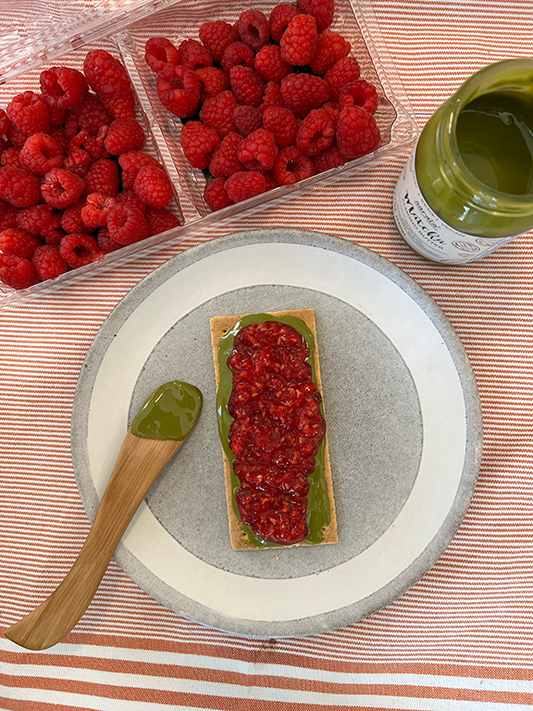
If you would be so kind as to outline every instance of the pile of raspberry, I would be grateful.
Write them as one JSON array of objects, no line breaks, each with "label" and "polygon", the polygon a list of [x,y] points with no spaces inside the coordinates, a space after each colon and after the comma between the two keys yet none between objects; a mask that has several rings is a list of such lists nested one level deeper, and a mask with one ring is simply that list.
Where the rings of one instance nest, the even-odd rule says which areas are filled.
[{"label": "pile of raspberry", "polygon": [[291,184],[369,153],[380,145],[380,132],[373,115],[379,102],[376,87],[361,78],[358,61],[350,56],[351,46],[342,35],[329,29],[334,17],[334,0],[299,0],[297,5],[282,3],[273,8],[269,18],[257,9],[245,10],[234,25],[220,20],[206,22],[199,28],[199,40],[186,39],[177,47],[167,38],[153,37],[145,45],[145,60],[156,74],[157,93],[164,107],[184,121],[181,140],[185,156],[193,167],[204,170],[207,178],[204,196],[209,207],[214,211],[282,185]]},{"label": "pile of raspberry", "polygon": [[93,50],[85,56],[83,72],[64,66],[51,67],[40,74],[40,92],[26,91],[14,97],[0,116],[0,279],[6,284],[17,289],[25,288],[98,260],[107,253],[179,225],[179,221],[168,208],[173,199],[172,186],[162,166],[142,150],[147,140],[143,129],[136,119],[136,104],[130,81],[124,66],[105,50]]}]

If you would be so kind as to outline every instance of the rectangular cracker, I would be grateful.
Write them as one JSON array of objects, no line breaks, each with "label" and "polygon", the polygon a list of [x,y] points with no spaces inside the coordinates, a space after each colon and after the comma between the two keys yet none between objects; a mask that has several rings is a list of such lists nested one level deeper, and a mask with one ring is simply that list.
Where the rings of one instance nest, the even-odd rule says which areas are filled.
[{"label": "rectangular cracker", "polygon": [[[226,495],[231,545],[236,550],[263,550],[247,544],[246,534],[242,531],[240,523],[233,509],[233,499],[231,479],[231,465],[222,447],[226,488]],[[330,510],[330,523],[322,529],[324,534],[324,539],[320,544],[298,543],[293,545],[320,545],[328,543],[334,543],[338,541],[337,527],[327,437],[327,430],[326,433],[324,455],[324,476],[326,481]],[[211,333],[217,389],[220,383],[220,372],[218,354],[218,345],[221,337],[227,333],[244,315],[237,316],[217,317],[210,318]],[[293,316],[302,320],[312,332],[315,340],[314,363],[315,378],[319,391],[322,392],[318,353],[318,347],[315,320],[313,309],[304,309],[273,312],[267,312],[274,318],[284,316]],[[271,547],[287,548],[292,546],[279,544]]]}]

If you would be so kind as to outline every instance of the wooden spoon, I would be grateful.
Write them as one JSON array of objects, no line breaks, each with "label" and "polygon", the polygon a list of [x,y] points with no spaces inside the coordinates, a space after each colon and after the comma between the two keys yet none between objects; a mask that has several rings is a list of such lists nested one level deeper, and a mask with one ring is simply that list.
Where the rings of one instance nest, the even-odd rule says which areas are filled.
[{"label": "wooden spoon", "polygon": [[116,547],[139,506],[162,470],[181,446],[197,421],[202,405],[202,395],[196,387],[177,381],[162,386],[145,403],[134,420],[124,440],[91,528],[80,552],[71,569],[55,591],[38,607],[5,631],[5,636],[22,647],[34,650],[42,650],[50,647],[63,639],[77,623],[88,607],[108,566]]}]

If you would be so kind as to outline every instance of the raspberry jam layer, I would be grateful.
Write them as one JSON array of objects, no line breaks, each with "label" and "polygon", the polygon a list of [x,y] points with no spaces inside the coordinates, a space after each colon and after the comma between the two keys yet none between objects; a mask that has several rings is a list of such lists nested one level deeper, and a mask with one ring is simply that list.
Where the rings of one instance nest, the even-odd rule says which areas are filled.
[{"label": "raspberry jam layer", "polygon": [[242,318],[219,342],[220,385],[217,401],[220,437],[232,466],[233,507],[252,546],[258,547],[302,543],[320,543],[323,539],[322,528],[329,523],[329,503],[323,467],[325,423],[313,366],[315,345],[313,334],[303,321],[292,316],[273,317],[266,314],[256,314]]}]

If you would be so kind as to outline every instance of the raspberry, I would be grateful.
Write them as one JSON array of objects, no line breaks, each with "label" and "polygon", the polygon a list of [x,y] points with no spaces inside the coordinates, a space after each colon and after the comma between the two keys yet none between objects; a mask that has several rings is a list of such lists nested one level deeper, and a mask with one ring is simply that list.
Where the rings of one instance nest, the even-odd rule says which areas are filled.
[{"label": "raspberry", "polygon": [[298,123],[294,115],[290,110],[283,107],[270,106],[265,109],[263,116],[263,126],[272,133],[279,148],[283,148],[295,143],[298,130]]},{"label": "raspberry", "polygon": [[5,136],[7,133],[10,123],[9,117],[7,116],[6,112],[2,109],[0,109],[0,136]]},{"label": "raspberry", "polygon": [[304,73],[299,74],[291,74],[284,78],[281,83],[281,92],[285,105],[298,117],[304,117],[312,110],[318,108],[323,104],[329,100],[329,88],[327,82],[320,77]]},{"label": "raspberry", "polygon": [[339,107],[341,111],[345,108],[352,106],[359,106],[373,115],[377,107],[378,101],[378,95],[375,87],[364,80],[355,80],[345,85],[340,93],[339,100]]},{"label": "raspberry", "polygon": [[200,94],[200,101],[203,102],[208,98],[216,96],[229,88],[229,80],[227,74],[221,70],[214,67],[207,67],[194,70],[199,82]]},{"label": "raspberry", "polygon": [[224,52],[221,62],[222,69],[228,74],[233,67],[238,66],[247,66],[253,69],[255,58],[255,54],[249,47],[242,42],[234,42],[228,46]]},{"label": "raspberry", "polygon": [[55,127],[50,129],[48,135],[50,135],[62,149],[63,153],[67,152],[69,141],[64,129],[60,127]]},{"label": "raspberry", "polygon": [[233,119],[233,113],[237,105],[235,97],[231,91],[227,90],[216,96],[205,100],[199,114],[200,119],[206,125],[216,131],[221,138],[229,134],[230,132],[235,131],[235,125]]},{"label": "raspberry", "polygon": [[6,284],[16,289],[22,289],[36,284],[39,280],[36,272],[31,262],[24,258],[11,254],[0,254],[0,279]]},{"label": "raspberry", "polygon": [[260,112],[257,108],[250,106],[242,106],[240,105],[235,108],[233,115],[235,126],[240,135],[244,137],[263,126],[263,118]]},{"label": "raspberry", "polygon": [[42,96],[32,91],[26,91],[14,97],[8,105],[6,109],[6,113],[13,124],[19,129],[29,135],[38,132],[46,132],[50,126],[50,116],[48,107]]},{"label": "raspberry", "polygon": [[42,196],[48,204],[60,209],[64,208],[74,203],[82,196],[85,186],[83,179],[77,175],[63,168],[56,168],[48,172],[44,177],[41,187]]},{"label": "raspberry", "polygon": [[335,138],[335,128],[333,124],[325,111],[321,109],[317,109],[310,112],[303,120],[303,122],[298,131],[296,143],[297,147],[306,155],[313,156],[324,150],[332,143]]},{"label": "raspberry", "polygon": [[199,28],[199,36],[214,61],[220,62],[227,47],[232,43],[238,41],[238,33],[229,23],[219,20],[217,21],[206,22]]},{"label": "raspberry", "polygon": [[18,128],[14,123],[10,123],[7,133],[7,138],[13,146],[21,148],[24,144],[31,134]]},{"label": "raspberry", "polygon": [[228,195],[225,188],[226,180],[225,178],[220,177],[212,180],[207,183],[204,190],[204,197],[208,205],[212,211],[216,211],[233,204],[233,200]]},{"label": "raspberry", "polygon": [[277,106],[284,107],[284,101],[282,96],[280,87],[277,83],[273,82],[268,82],[265,88],[264,93],[262,98],[262,102],[259,109],[262,114],[268,106]]},{"label": "raspberry", "polygon": [[[71,134],[71,137],[77,133],[77,128],[87,131],[91,136],[97,136],[100,130],[104,126],[109,126],[112,122],[112,118],[105,109],[101,100],[93,94],[89,93],[82,102],[80,106],[68,113],[77,118],[77,126]],[[68,117],[65,123],[65,128],[67,128]]]},{"label": "raspberry", "polygon": [[240,16],[238,22],[239,34],[243,42],[255,52],[257,52],[268,43],[270,36],[269,24],[267,18],[261,11],[254,9],[244,11]]},{"label": "raspberry", "polygon": [[40,84],[43,97],[47,104],[58,109],[68,109],[80,105],[88,90],[88,85],[86,80],[82,73],[74,69],[61,66],[42,71],[40,77]]},{"label": "raspberry", "polygon": [[318,32],[321,33],[331,25],[334,17],[334,0],[299,0],[299,6],[300,12],[312,15],[316,21]]},{"label": "raspberry", "polygon": [[0,196],[16,207],[24,208],[35,205],[39,202],[40,196],[40,186],[39,179],[24,169],[8,166],[0,168]]},{"label": "raspberry", "polygon": [[280,151],[275,163],[273,171],[275,179],[279,185],[292,184],[309,177],[314,174],[314,168],[310,157],[306,155],[295,146],[289,146]]},{"label": "raspberry", "polygon": [[62,109],[49,105],[48,106],[49,113],[50,119],[50,125],[53,127],[62,126],[64,123],[66,115],[66,109]]},{"label": "raspberry", "polygon": [[168,65],[156,76],[156,86],[158,95],[164,107],[175,115],[181,118],[188,117],[195,113],[198,107],[200,92],[199,80],[195,72],[180,65]]},{"label": "raspberry", "polygon": [[351,49],[350,43],[343,38],[341,34],[331,32],[328,28],[318,36],[318,44],[317,51],[310,63],[310,69],[316,74],[323,75],[326,71],[332,67],[341,59],[345,58],[349,53]]},{"label": "raspberry", "polygon": [[101,193],[113,197],[117,196],[119,189],[119,169],[118,165],[115,161],[108,159],[99,159],[93,163],[84,179],[85,183],[85,193]]},{"label": "raspberry", "polygon": [[380,131],[372,114],[359,106],[350,106],[341,110],[337,131],[337,143],[342,154],[348,159],[353,159],[371,152],[379,145],[380,139]]},{"label": "raspberry", "polygon": [[135,207],[144,215],[146,214],[147,208],[146,204],[141,201],[141,200],[133,190],[121,192],[117,196],[117,203],[125,203],[131,205]]},{"label": "raspberry", "polygon": [[264,84],[263,80],[260,75],[248,66],[236,65],[230,71],[230,83],[234,96],[239,104],[250,105],[258,107],[260,105],[263,94]]},{"label": "raspberry", "polygon": [[4,150],[1,155],[0,162],[2,166],[7,166],[19,168],[23,167],[21,164],[19,159],[20,155],[20,149],[13,147],[11,147]]},{"label": "raspberry", "polygon": [[65,163],[65,167],[73,170],[80,166],[88,169],[91,165],[93,161],[105,157],[109,155],[104,146],[104,137],[108,127],[103,127],[96,136],[90,135],[86,130],[82,130],[68,142],[68,154]]},{"label": "raspberry", "polygon": [[346,163],[346,158],[342,155],[336,142],[333,142],[330,146],[312,158],[315,171],[315,174],[328,170],[335,167],[339,167],[345,163]]},{"label": "raspberry", "polygon": [[86,203],[85,199],[81,199],[74,204],[66,208],[61,215],[61,226],[67,234],[75,234],[91,231],[85,224],[81,216],[81,211]]},{"label": "raspberry", "polygon": [[113,119],[132,119],[136,117],[136,104],[134,95],[132,91],[118,96],[102,97],[102,102],[105,109]]},{"label": "raspberry", "polygon": [[148,207],[145,216],[148,226],[149,237],[161,233],[174,228],[181,224],[180,220],[171,212],[166,207]]},{"label": "raspberry", "polygon": [[75,269],[95,261],[103,256],[102,249],[94,238],[86,234],[67,234],[61,241],[59,248],[60,255],[71,268]]},{"label": "raspberry", "polygon": [[278,151],[274,136],[271,132],[263,128],[261,128],[251,134],[240,142],[238,147],[237,154],[240,161],[247,170],[263,172],[269,170],[273,167]]},{"label": "raspberry", "polygon": [[185,68],[193,71],[199,68],[211,66],[213,65],[213,60],[206,47],[196,40],[192,39],[186,39],[180,44],[179,48],[180,62]]},{"label": "raspberry", "polygon": [[360,68],[357,60],[351,57],[345,57],[334,64],[332,68],[327,70],[324,76],[330,88],[330,92],[331,98],[337,101],[343,87],[349,83],[358,79],[360,75]]},{"label": "raspberry", "polygon": [[173,196],[172,184],[166,174],[159,167],[149,166],[143,166],[139,171],[135,180],[133,188],[135,193],[145,205],[159,208],[166,207],[172,202]]},{"label": "raspberry", "polygon": [[180,60],[179,51],[169,39],[161,37],[153,37],[148,40],[145,45],[145,61],[155,73],[162,71],[167,64],[178,65]]},{"label": "raspberry", "polygon": [[148,235],[148,225],[144,216],[141,211],[132,206],[125,203],[117,203],[109,212],[107,220],[107,226],[113,240],[123,245],[131,244],[146,238]]},{"label": "raspberry", "polygon": [[4,230],[17,225],[17,216],[19,212],[19,209],[12,205],[2,198],[0,198],[0,229]]},{"label": "raspberry", "polygon": [[88,228],[93,229],[107,225],[107,217],[111,208],[117,204],[117,199],[101,193],[90,193],[86,199],[86,204],[81,210],[81,216],[83,221]]},{"label": "raspberry", "polygon": [[195,167],[201,169],[207,168],[211,159],[213,151],[217,148],[220,143],[220,139],[217,133],[208,127],[197,121],[188,121],[182,129],[181,138],[181,142],[185,156],[190,163]]},{"label": "raspberry", "polygon": [[255,68],[266,82],[273,81],[278,83],[292,71],[292,66],[281,57],[281,48],[277,45],[267,45],[258,52],[255,58]]},{"label": "raspberry", "polygon": [[128,93],[131,89],[131,85],[128,75],[124,66],[108,52],[104,50],[92,50],[86,56],[84,62],[84,74],[90,86],[96,94],[102,96],[119,95]]},{"label": "raspberry", "polygon": [[252,171],[247,172],[239,172],[234,174],[226,180],[225,189],[229,198],[234,202],[239,202],[260,194],[264,191],[266,182],[264,177],[260,172]]},{"label": "raspberry", "polygon": [[299,12],[299,11],[294,5],[286,3],[281,3],[273,8],[269,20],[270,33],[274,42],[279,43],[285,30],[289,23]]},{"label": "raspberry", "polygon": [[20,228],[33,235],[38,235],[44,238],[55,233],[55,230],[60,227],[61,222],[61,218],[59,214],[54,214],[52,206],[45,204],[39,204],[20,211],[17,216],[17,224]]},{"label": "raspberry", "polygon": [[43,175],[53,168],[58,168],[62,166],[64,161],[63,151],[60,145],[52,138],[48,134],[36,133],[28,138],[20,152],[19,159],[21,167],[24,168],[37,175]]},{"label": "raspberry", "polygon": [[275,179],[272,173],[272,171],[266,171],[268,172],[264,173],[266,183],[265,186],[265,192],[273,189],[279,186]]},{"label": "raspberry", "polygon": [[40,240],[34,235],[29,233],[22,229],[16,228],[10,228],[0,233],[0,251],[6,254],[11,254],[29,260],[31,260],[36,248],[41,244]]},{"label": "raspberry", "polygon": [[117,155],[134,150],[135,151],[141,150],[147,140],[142,126],[134,119],[117,119],[111,123],[105,137],[104,144],[106,150],[113,155]]},{"label": "raspberry", "polygon": [[209,165],[209,170],[213,177],[229,177],[235,173],[243,170],[243,166],[238,157],[237,150],[242,138],[237,132],[231,132],[222,141],[220,145],[214,153]]},{"label": "raspberry", "polygon": [[289,23],[280,41],[281,57],[287,62],[292,65],[303,66],[309,64],[316,53],[318,45],[318,35],[315,19],[310,15],[296,15]]},{"label": "raspberry", "polygon": [[154,157],[144,153],[135,151],[131,151],[127,153],[121,154],[118,159],[119,164],[122,169],[122,186],[124,191],[132,190],[136,176],[142,166],[149,165],[156,166],[160,168],[162,167]]},{"label": "raspberry", "polygon": [[32,263],[38,278],[42,281],[55,278],[66,272],[68,268],[67,264],[61,255],[57,246],[45,244],[38,247],[35,252],[32,259]]},{"label": "raspberry", "polygon": [[332,122],[336,130],[340,113],[340,110],[337,105],[334,101],[329,101],[322,105],[321,109],[325,111]]},{"label": "raspberry", "polygon": [[111,237],[109,231],[108,227],[102,227],[99,232],[97,238],[98,244],[101,250],[106,253],[112,252],[120,249],[123,245],[118,242]]}]

